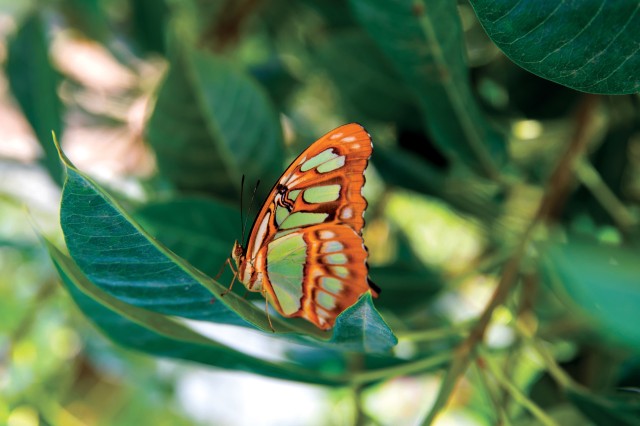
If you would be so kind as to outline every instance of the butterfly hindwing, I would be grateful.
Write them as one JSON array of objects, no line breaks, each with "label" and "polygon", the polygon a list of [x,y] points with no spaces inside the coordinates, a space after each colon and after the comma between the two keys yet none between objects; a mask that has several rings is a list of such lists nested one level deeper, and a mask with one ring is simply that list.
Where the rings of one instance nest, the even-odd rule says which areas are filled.
[{"label": "butterfly hindwing", "polygon": [[[360,296],[370,288],[368,282],[367,253],[360,236],[350,227],[342,225],[332,225],[328,226],[316,226],[305,229],[305,239],[309,241],[307,252],[308,259],[304,281],[305,294],[302,300],[303,308],[300,316],[307,318],[322,328],[329,328],[333,326],[336,318],[340,313],[357,301]],[[373,290],[374,295],[378,294]]]},{"label": "butterfly hindwing", "polygon": [[311,145],[288,167],[274,187],[257,217],[252,228],[244,259],[239,263],[239,279],[251,290],[259,286],[276,310],[286,317],[302,317],[325,329],[331,328],[337,316],[369,289],[366,261],[367,253],[362,240],[363,216],[367,203],[361,192],[365,181],[364,174],[372,150],[371,137],[359,124],[348,124],[335,129]]}]

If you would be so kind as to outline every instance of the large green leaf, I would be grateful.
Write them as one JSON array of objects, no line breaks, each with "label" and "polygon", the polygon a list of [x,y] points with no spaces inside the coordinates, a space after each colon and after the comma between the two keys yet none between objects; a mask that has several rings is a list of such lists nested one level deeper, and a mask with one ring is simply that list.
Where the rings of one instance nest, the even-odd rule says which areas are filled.
[{"label": "large green leaf", "polygon": [[169,317],[127,304],[111,296],[90,282],[73,261],[48,242],[44,241],[65,286],[83,313],[103,332],[117,344],[154,355],[191,361],[222,368],[240,370],[283,379],[323,384],[343,384],[347,377],[325,375],[321,371],[308,369],[286,362],[269,362],[233,349],[198,333],[185,325]]},{"label": "large green leaf", "polygon": [[[153,231],[164,244],[199,268],[205,271],[216,271],[229,255],[230,242],[237,237],[237,230],[240,225],[238,219],[238,211],[229,208],[217,202],[201,199],[181,199],[150,205],[138,211],[136,215],[147,228]],[[362,301],[340,315],[335,327],[333,343],[328,346],[340,350],[356,350],[373,353],[388,352],[389,348],[395,345],[395,338],[369,300],[366,304]],[[367,323],[354,332],[354,321],[355,317],[367,319]],[[336,336],[351,336],[354,340],[340,338]],[[377,336],[384,333],[374,341],[371,336]],[[373,341],[367,346],[364,342]]]},{"label": "large green leaf", "polygon": [[421,129],[420,116],[417,106],[410,90],[399,78],[398,74],[370,37],[361,29],[351,29],[333,33],[319,47],[317,54],[320,65],[329,72],[340,93],[353,120],[361,121],[365,118],[400,123],[404,127]]},{"label": "large green leaf", "polygon": [[[183,198],[147,204],[134,213],[134,217],[150,234],[155,236],[171,250],[208,275],[215,276],[230,255],[234,240],[241,240],[241,220],[239,211],[217,201],[201,198]],[[220,280],[225,283],[229,280]]]},{"label": "large green leaf", "polygon": [[593,93],[613,94],[636,93],[640,91],[640,53],[638,47],[638,29],[640,25],[640,4],[634,0],[607,1],[603,0],[589,0],[578,2],[544,2],[533,0],[505,0],[498,2],[486,0],[470,0],[476,13],[488,35],[504,53],[518,65],[539,76],[578,90]]},{"label": "large green leaf", "polygon": [[591,319],[603,336],[640,349],[640,329],[637,325],[640,319],[640,254],[620,247],[604,245],[582,238],[572,237],[567,244],[555,243],[543,248],[543,262],[544,272],[551,278],[551,282],[571,308]]},{"label": "large green leaf", "polygon": [[166,26],[169,12],[166,0],[131,0],[128,2],[131,9],[133,31],[137,42],[144,50],[165,54]]},{"label": "large green leaf", "polygon": [[[60,215],[63,232],[71,256],[88,278],[109,294],[130,304],[158,312],[187,318],[244,325],[248,322],[265,330],[270,330],[264,311],[232,293],[219,297],[227,288],[208,277],[172,252],[145,231],[103,190],[94,182],[79,171],[65,159],[67,177],[63,190]],[[301,322],[283,321],[279,318],[273,318],[274,325],[279,332],[301,332],[323,338],[325,334]]]},{"label": "large green leaf", "polygon": [[57,94],[57,87],[59,78],[49,59],[48,45],[43,22],[38,11],[34,11],[23,20],[18,30],[10,40],[8,46],[8,58],[6,64],[6,71],[12,93],[20,105],[22,110],[33,129],[44,152],[43,164],[54,181],[61,185],[63,180],[63,169],[56,151],[54,145],[50,143],[52,130],[61,135],[63,125],[62,120],[63,106]]},{"label": "large green leaf", "polygon": [[[254,80],[227,61],[204,51],[184,45],[173,46],[169,71],[159,91],[156,104],[147,128],[148,138],[156,153],[159,169],[177,188],[186,192],[202,192],[215,194],[236,201],[240,192],[241,175],[246,174],[248,182],[253,183],[260,179],[270,183],[275,181],[282,171],[283,143],[279,118],[268,97]],[[270,185],[263,185],[258,194],[258,200],[265,196]]]},{"label": "large green leaf", "polygon": [[[267,318],[262,308],[254,305],[233,293],[220,297],[226,288],[210,278],[176,255],[144,230],[99,186],[80,172],[64,158],[67,169],[67,179],[63,188],[61,211],[61,224],[69,252],[82,271],[94,283],[107,293],[129,304],[165,314],[194,319],[244,325],[248,322],[266,331],[270,330]],[[319,330],[306,321],[272,316],[271,320],[277,332],[294,334],[290,338],[299,342],[297,335],[314,338],[324,342],[331,334]],[[386,329],[389,336],[393,335],[379,315],[369,313],[373,306],[358,307],[368,313],[364,314],[370,321],[366,325],[372,329]],[[352,342],[339,341],[334,345],[337,349],[346,348],[354,351]],[[333,333],[342,334],[341,326],[336,326]],[[365,328],[360,331],[366,335],[370,330]],[[386,349],[394,345],[387,341]],[[177,235],[189,235],[178,231]],[[374,348],[370,345],[362,349]],[[311,341],[315,345],[321,342]]]},{"label": "large green leaf", "polygon": [[403,0],[392,2],[381,0],[349,0],[356,16],[382,50],[413,93],[422,112],[423,120],[435,143],[446,155],[490,176],[495,176],[499,165],[504,161],[506,152],[504,138],[496,132],[483,115],[472,93],[465,59],[461,25],[455,2],[445,0],[423,1]]}]

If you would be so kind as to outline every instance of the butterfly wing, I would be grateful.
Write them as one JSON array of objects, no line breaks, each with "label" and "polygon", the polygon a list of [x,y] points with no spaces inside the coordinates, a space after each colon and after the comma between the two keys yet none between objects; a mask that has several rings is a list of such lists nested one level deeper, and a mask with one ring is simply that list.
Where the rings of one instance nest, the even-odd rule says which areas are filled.
[{"label": "butterfly wing", "polygon": [[[342,126],[325,135],[304,151],[289,167],[275,185],[252,227],[244,264],[240,266],[240,277],[243,282],[259,280],[271,304],[283,315],[288,317],[301,316],[324,329],[331,328],[337,315],[353,303],[370,288],[366,262],[367,254],[361,234],[364,223],[363,216],[367,203],[361,192],[365,181],[364,174],[372,149],[371,137],[362,126],[354,123]],[[372,294],[378,295],[374,285]]]},{"label": "butterfly wing", "polygon": [[320,224],[302,228],[281,238],[275,238],[263,248],[267,261],[263,287],[267,292],[270,302],[283,315],[289,317],[303,317],[323,329],[331,328],[339,314],[357,301],[360,296],[370,288],[366,263],[367,254],[362,242],[362,238],[349,226],[338,224]]}]

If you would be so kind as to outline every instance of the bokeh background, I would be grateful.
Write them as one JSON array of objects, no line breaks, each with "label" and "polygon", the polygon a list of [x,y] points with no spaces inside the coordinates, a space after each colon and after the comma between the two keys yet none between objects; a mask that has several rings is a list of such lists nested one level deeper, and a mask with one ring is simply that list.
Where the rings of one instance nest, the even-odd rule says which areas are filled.
[{"label": "bokeh background", "polygon": [[[640,119],[637,54],[624,49],[639,38],[622,30],[605,41],[591,25],[590,1],[574,18],[588,22],[572,54],[554,46],[561,59],[545,68],[545,59],[534,61],[509,48],[527,37],[490,30],[499,20],[483,2],[446,2],[286,1],[106,0],[0,1],[0,290],[0,424],[17,425],[320,425],[365,424],[410,425],[433,421],[436,425],[551,424],[638,424],[640,377],[640,248],[638,244],[638,203],[640,199]],[[55,131],[68,158],[110,193],[161,241],[213,277],[231,249],[235,232],[213,215],[203,224],[189,224],[190,210],[170,203],[221,202],[239,218],[240,175],[264,182],[256,198],[260,200],[291,159],[322,134],[352,120],[364,124],[376,144],[364,191],[370,203],[365,238],[370,254],[371,276],[384,290],[375,305],[400,340],[392,356],[413,362],[443,352],[447,361],[404,376],[391,371],[385,381],[334,388],[298,383],[147,354],[120,347],[94,326],[90,314],[81,311],[62,285],[38,234],[64,248],[59,213],[64,172],[50,134]],[[268,360],[288,348],[257,331],[199,324],[200,330],[229,345]],[[546,36],[567,39],[572,30],[560,11],[543,27]],[[634,28],[634,15],[621,8],[609,11],[610,28]],[[451,368],[464,350],[474,354],[459,377],[452,378]],[[221,153],[244,147],[245,139],[253,154],[231,161]],[[463,345],[480,327],[484,333],[469,349]],[[174,235],[169,230],[179,214],[186,219]],[[570,73],[575,56],[591,58]],[[526,26],[521,14],[501,19]],[[237,124],[235,132],[222,132],[225,121]],[[526,70],[512,62],[542,64]],[[627,73],[616,80],[609,67]],[[504,287],[495,306],[488,302]],[[194,251],[179,251],[183,242]]]}]

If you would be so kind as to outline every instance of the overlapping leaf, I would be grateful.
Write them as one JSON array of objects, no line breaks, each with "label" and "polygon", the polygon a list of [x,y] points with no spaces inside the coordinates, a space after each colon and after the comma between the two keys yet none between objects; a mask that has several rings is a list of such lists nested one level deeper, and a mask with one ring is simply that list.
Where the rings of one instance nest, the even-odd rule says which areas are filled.
[{"label": "overlapping leaf", "polygon": [[373,353],[379,352],[382,353],[388,352],[391,348],[397,344],[397,340],[380,315],[373,306],[371,294],[368,292],[359,299],[357,303],[347,309],[337,317],[334,332],[331,341],[340,344],[343,348],[358,352]]},{"label": "overlapping leaf", "polygon": [[[88,279],[110,295],[128,304],[164,314],[180,316],[186,318],[243,325],[252,324],[269,331],[268,321],[263,309],[232,293],[219,297],[226,289],[173,253],[155,238],[146,233],[118,204],[95,183],[66,161],[68,176],[64,187],[61,211],[61,223],[70,254]],[[278,317],[271,317],[276,332],[317,338],[324,342],[330,335],[301,320],[284,320]],[[180,227],[184,226],[191,232],[199,226],[203,229],[210,228],[210,224],[204,220],[191,224],[169,221],[166,229],[158,222],[156,226],[162,236],[166,230],[172,230],[174,238],[185,240],[172,242],[186,252],[192,249],[201,250],[203,246],[188,238],[188,233],[182,233]],[[361,330],[364,335],[385,328],[388,336],[393,335],[381,318],[369,315],[368,327]],[[362,348],[375,352],[384,352],[395,344],[394,336],[377,348],[371,345]],[[349,320],[344,319],[333,331],[337,334],[342,333],[342,327],[351,328]],[[201,208],[207,203],[197,202],[190,205],[190,209]],[[369,311],[374,310],[370,301],[360,308]],[[202,209],[204,213],[220,207],[215,204]],[[342,342],[337,342],[334,348],[348,347]],[[205,219],[201,211],[199,218]]]}]

